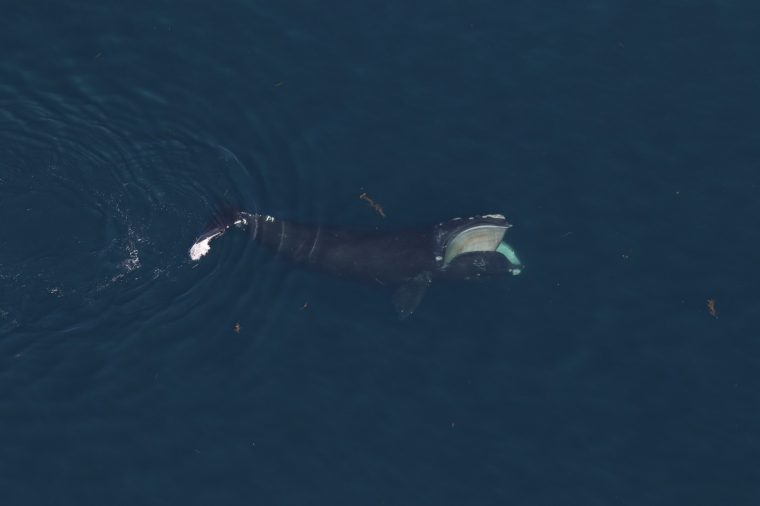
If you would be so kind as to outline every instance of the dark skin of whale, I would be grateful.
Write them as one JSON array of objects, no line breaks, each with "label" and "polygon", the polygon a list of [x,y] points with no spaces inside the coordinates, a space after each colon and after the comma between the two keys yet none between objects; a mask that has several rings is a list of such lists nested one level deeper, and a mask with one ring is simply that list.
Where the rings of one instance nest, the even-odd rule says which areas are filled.
[{"label": "dark skin of whale", "polygon": [[[446,237],[472,224],[469,220],[463,220],[459,223],[442,223],[435,227],[389,232],[350,230],[294,223],[263,215],[240,213],[246,220],[251,234],[254,239],[276,253],[296,263],[312,266],[339,276],[362,280],[374,281],[384,285],[396,285],[405,283],[424,272],[451,279],[466,279],[507,273],[511,265],[502,254],[494,252],[475,252],[461,255],[444,268],[441,263]],[[504,219],[478,217],[478,224],[509,226]]]},{"label": "dark skin of whale", "polygon": [[495,251],[471,251],[458,254],[447,262],[443,262],[447,247],[462,232],[482,228],[502,230],[501,235],[510,226],[502,215],[486,215],[464,219],[458,218],[426,228],[398,231],[371,231],[351,230],[296,223],[280,220],[272,216],[240,212],[221,220],[221,224],[200,237],[198,241],[219,236],[232,226],[246,228],[253,239],[278,255],[299,264],[320,269],[338,276],[374,282],[394,287],[393,303],[401,319],[408,317],[419,304],[434,277],[467,280],[509,273],[514,266],[501,254]]},{"label": "dark skin of whale", "polygon": [[296,263],[315,267],[338,276],[361,280],[374,281],[384,285],[395,285],[404,283],[425,271],[431,272],[435,270],[434,241],[432,229],[425,229],[387,233],[358,231],[292,223],[261,215],[250,215],[249,228],[254,239],[274,252]]}]

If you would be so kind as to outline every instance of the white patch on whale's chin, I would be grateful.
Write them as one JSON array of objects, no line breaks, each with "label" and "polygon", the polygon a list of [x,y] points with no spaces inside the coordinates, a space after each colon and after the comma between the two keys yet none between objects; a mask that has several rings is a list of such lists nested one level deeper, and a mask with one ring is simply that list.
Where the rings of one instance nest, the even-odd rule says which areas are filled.
[{"label": "white patch on whale's chin", "polygon": [[192,261],[198,261],[202,257],[206,255],[210,250],[210,242],[218,236],[222,235],[223,231],[217,233],[209,236],[193,244],[189,251],[189,255]]}]

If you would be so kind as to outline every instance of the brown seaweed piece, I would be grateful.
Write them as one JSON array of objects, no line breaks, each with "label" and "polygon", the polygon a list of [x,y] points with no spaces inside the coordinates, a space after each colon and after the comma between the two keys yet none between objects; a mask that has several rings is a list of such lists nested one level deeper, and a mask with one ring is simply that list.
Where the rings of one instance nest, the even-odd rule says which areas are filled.
[{"label": "brown seaweed piece", "polygon": [[706,301],[706,305],[708,312],[712,317],[717,318],[718,316],[716,307],[716,303],[715,299],[709,299]]},{"label": "brown seaweed piece", "polygon": [[384,218],[386,217],[383,208],[364,192],[358,197],[362,200],[366,201],[378,214]]}]

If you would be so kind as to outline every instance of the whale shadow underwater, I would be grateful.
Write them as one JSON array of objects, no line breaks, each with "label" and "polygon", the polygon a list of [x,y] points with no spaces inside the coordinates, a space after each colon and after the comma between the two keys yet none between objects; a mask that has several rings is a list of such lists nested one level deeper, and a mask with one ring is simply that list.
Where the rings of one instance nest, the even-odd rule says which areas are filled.
[{"label": "whale shadow underwater", "polygon": [[281,256],[295,263],[315,268],[340,276],[376,283],[394,288],[392,302],[400,319],[408,318],[418,307],[433,280],[441,278],[466,281],[497,276],[521,274],[523,266],[512,247],[504,241],[505,234],[511,226],[502,214],[488,214],[464,218],[456,218],[424,228],[396,231],[372,231],[350,230],[289,222],[268,215],[242,212],[236,212],[220,219],[217,225],[200,236],[189,250],[190,258],[195,262],[208,253],[211,243],[232,227],[246,229],[254,240]]}]

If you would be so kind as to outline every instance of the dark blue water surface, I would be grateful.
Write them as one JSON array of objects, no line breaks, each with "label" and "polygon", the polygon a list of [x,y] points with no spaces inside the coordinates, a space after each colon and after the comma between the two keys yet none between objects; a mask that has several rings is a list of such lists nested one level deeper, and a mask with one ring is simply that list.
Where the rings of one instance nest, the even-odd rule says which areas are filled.
[{"label": "dark blue water surface", "polygon": [[[613,1],[220,2],[3,1],[0,30],[0,501],[4,505],[198,504],[325,505],[747,505],[760,503],[760,238],[760,3],[747,1]],[[526,265],[523,275],[475,284],[435,283],[413,318],[398,322],[387,290],[293,267],[258,247],[242,233],[229,233],[200,263],[189,260],[187,250],[216,213],[231,208],[265,212],[293,220],[371,228],[418,226],[485,212],[503,212],[514,225],[508,237]],[[365,191],[386,210],[384,220],[357,196]],[[708,314],[707,300],[714,299],[718,318]]]}]

